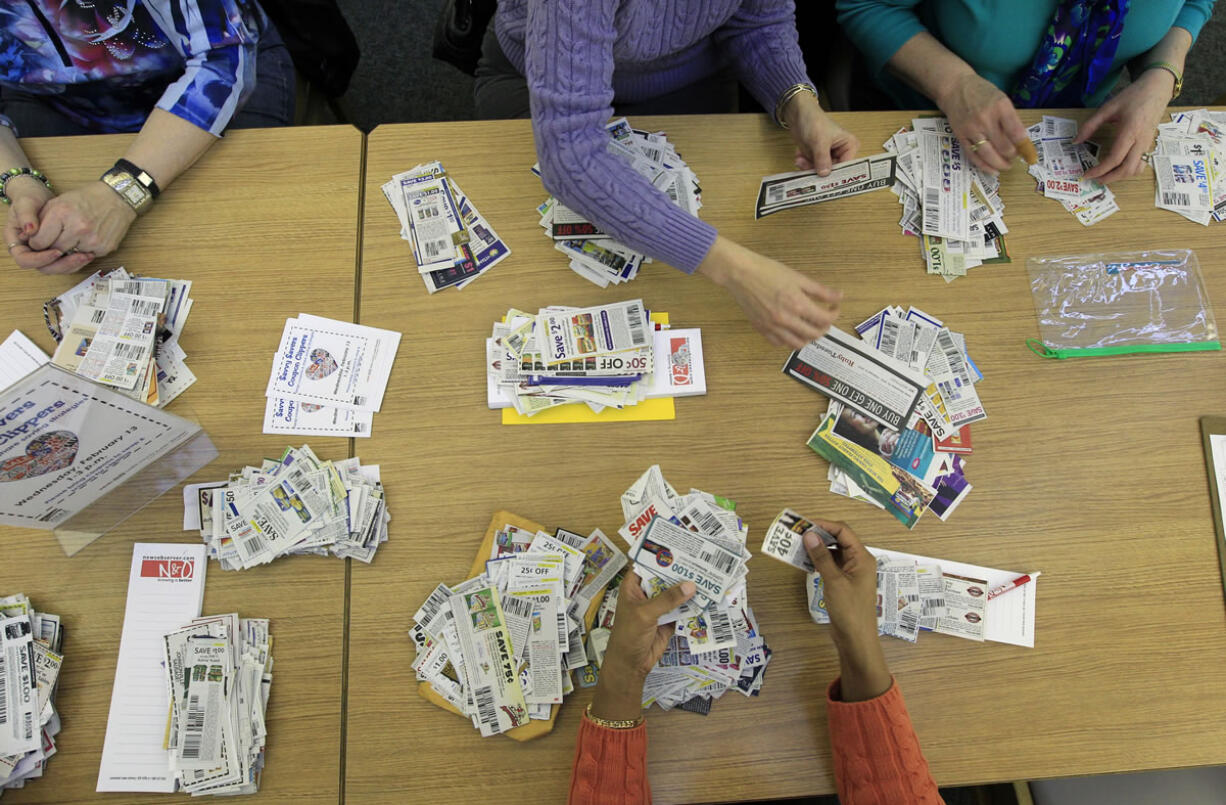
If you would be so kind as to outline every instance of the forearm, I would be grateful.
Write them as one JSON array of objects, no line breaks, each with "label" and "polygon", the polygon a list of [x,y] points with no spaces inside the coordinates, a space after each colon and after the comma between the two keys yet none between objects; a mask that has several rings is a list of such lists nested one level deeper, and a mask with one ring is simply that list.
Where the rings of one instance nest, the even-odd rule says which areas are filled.
[{"label": "forearm", "polygon": [[890,70],[911,86],[939,105],[944,97],[965,77],[976,75],[976,71],[965,61],[947,48],[927,31],[914,34],[886,63]]},{"label": "forearm", "polygon": [[156,107],[124,155],[125,158],[151,175],[162,190],[166,189],[174,180],[201,157],[217,140],[212,134],[181,118]]},{"label": "forearm", "polygon": [[842,701],[849,702],[865,701],[881,695],[890,688],[892,681],[880,642],[875,634],[856,639],[836,639],[840,665]]},{"label": "forearm", "polygon": [[[1193,42],[1192,33],[1181,27],[1172,27],[1156,45],[1129,63],[1134,75],[1134,80],[1139,79],[1142,73],[1146,71],[1147,66],[1157,63],[1170,64],[1181,76],[1184,72],[1186,57]],[[1167,77],[1163,82],[1164,88],[1169,80],[1170,90],[1173,94],[1175,78],[1165,70],[1156,69],[1151,72]]]},{"label": "forearm", "polygon": [[12,129],[5,126],[0,126],[0,170],[6,170],[13,168],[33,167],[30,163],[26,155]]},{"label": "forearm", "polygon": [[602,667],[592,705],[592,715],[609,721],[633,721],[642,715],[643,678],[631,671],[622,669],[611,662]]}]

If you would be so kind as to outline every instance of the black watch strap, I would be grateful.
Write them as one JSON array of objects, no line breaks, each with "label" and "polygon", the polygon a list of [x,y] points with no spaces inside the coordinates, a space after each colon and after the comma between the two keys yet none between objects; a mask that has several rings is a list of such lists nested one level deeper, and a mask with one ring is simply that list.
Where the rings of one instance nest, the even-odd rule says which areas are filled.
[{"label": "black watch strap", "polygon": [[122,170],[132,175],[135,179],[139,183],[148,190],[155,199],[160,195],[160,189],[153,177],[145,171],[126,159],[121,158],[115,164],[114,168]]}]

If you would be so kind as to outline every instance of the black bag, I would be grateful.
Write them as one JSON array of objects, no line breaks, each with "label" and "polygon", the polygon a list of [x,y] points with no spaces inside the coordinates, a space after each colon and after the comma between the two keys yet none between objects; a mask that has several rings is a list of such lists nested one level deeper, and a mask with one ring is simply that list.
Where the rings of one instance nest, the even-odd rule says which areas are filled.
[{"label": "black bag", "polygon": [[335,0],[260,0],[260,4],[276,27],[289,51],[297,71],[317,89],[330,98],[337,98],[345,93],[360,58],[360,52],[357,41]]},{"label": "black bag", "polygon": [[482,42],[487,28],[496,8],[496,0],[444,0],[433,36],[432,53],[435,58],[453,65],[468,75],[475,75],[477,64],[482,54]]}]

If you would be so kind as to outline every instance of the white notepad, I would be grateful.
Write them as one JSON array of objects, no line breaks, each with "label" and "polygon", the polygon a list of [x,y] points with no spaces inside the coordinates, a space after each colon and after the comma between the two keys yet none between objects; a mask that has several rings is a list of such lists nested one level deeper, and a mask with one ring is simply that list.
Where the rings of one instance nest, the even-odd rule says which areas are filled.
[{"label": "white notepad", "polygon": [[[1017,589],[991,599],[986,603],[984,640],[1034,648],[1034,641],[1037,580],[1033,580]],[[1026,573],[995,569],[935,558],[869,547],[869,551],[875,556],[884,556],[913,561],[924,564],[932,563],[939,564],[943,573],[985,580],[989,590],[1008,584]]]},{"label": "white notepad", "polygon": [[159,544],[135,543],[123,627],[105,739],[96,790],[100,792],[174,792],[174,774],[169,770],[168,753],[163,747],[169,707],[163,664],[163,636],[201,615],[206,569],[205,547],[201,544]]},{"label": "white notepad", "polygon": [[19,331],[15,330],[0,345],[0,390],[7,388],[50,360],[49,356],[44,352],[31,340]]}]

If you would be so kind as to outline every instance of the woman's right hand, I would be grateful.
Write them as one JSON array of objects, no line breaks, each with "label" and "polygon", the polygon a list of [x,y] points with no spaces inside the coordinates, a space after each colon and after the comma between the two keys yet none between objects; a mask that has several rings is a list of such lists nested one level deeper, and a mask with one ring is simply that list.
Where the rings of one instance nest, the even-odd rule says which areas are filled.
[{"label": "woman's right hand", "polygon": [[877,571],[876,560],[846,523],[816,520],[815,524],[835,537],[838,543],[837,553],[827,548],[815,531],[809,531],[802,538],[808,554],[823,582],[825,605],[830,617],[833,637],[840,659],[842,700],[859,701],[874,698],[889,690],[892,681],[878,638],[876,610],[877,602]]},{"label": "woman's right hand", "polygon": [[772,344],[797,349],[822,336],[837,318],[842,294],[800,273],[777,261],[756,253],[720,236],[697,270],[729,291],[741,306],[751,322]]},{"label": "woman's right hand", "polygon": [[22,175],[11,178],[5,188],[11,202],[4,230],[5,242],[14,261],[20,268],[35,269],[43,273],[69,273],[77,271],[92,259],[93,255],[84,253],[66,255],[59,249],[33,250],[27,245],[30,238],[38,232],[39,218],[45,204],[56,195],[42,183],[31,177]]},{"label": "woman's right hand", "polygon": [[1000,89],[974,72],[970,71],[958,75],[936,99],[973,164],[982,169],[993,173],[1008,170],[1017,154],[1015,143],[1027,139],[1026,129],[1011,101]]}]

